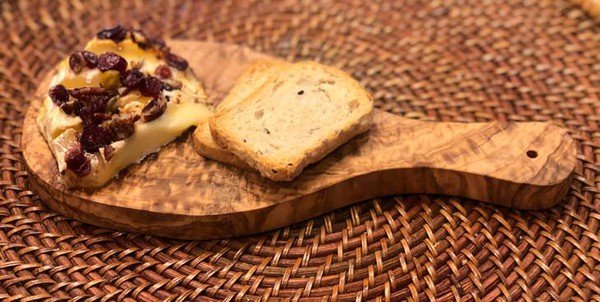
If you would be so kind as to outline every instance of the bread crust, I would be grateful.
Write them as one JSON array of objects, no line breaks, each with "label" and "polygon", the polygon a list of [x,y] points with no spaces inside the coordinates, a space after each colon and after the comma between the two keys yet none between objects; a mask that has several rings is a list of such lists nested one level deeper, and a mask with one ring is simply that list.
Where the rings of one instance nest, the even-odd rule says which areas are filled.
[{"label": "bread crust", "polygon": [[251,166],[247,164],[232,153],[228,151],[216,143],[213,138],[208,123],[204,122],[198,126],[193,135],[193,139],[194,149],[201,155],[214,160],[246,170],[254,170]]}]

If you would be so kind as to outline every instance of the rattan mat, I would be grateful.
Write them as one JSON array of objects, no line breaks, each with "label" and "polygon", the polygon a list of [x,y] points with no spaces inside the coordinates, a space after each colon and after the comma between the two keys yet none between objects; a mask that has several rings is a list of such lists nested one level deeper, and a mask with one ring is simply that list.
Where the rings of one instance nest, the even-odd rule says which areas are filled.
[{"label": "rattan mat", "polygon": [[[185,301],[194,299],[243,301],[260,299],[367,300],[517,300],[600,300],[600,132],[600,25],[579,8],[564,1],[330,1],[313,2],[177,1],[6,1],[0,2],[0,289],[0,301],[70,300]],[[42,75],[64,56],[81,47],[99,29],[119,22],[174,37],[244,44],[256,50],[290,59],[310,58],[347,69],[372,92],[378,107],[414,119],[470,122],[497,120],[522,121],[551,121],[568,128],[580,147],[579,164],[567,201],[547,211],[524,212],[441,196],[398,196],[367,201],[299,224],[256,236],[205,242],[174,241],[144,235],[116,232],[79,223],[48,210],[28,186],[20,151],[21,123],[30,97]]]}]

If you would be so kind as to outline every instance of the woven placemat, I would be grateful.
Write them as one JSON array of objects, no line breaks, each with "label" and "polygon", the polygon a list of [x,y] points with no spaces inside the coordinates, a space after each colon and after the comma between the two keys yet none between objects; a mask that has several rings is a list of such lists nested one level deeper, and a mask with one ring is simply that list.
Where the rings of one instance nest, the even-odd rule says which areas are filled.
[{"label": "woven placemat", "polygon": [[[363,300],[516,300],[600,300],[600,25],[576,6],[563,1],[360,1],[283,2],[243,1],[1,1],[0,6],[0,292],[0,301],[69,300],[185,301],[194,299],[243,301],[264,299]],[[21,123],[30,97],[42,75],[63,57],[82,46],[99,29],[119,22],[170,37],[236,43],[288,59],[310,58],[347,69],[371,91],[379,108],[414,119],[468,122],[498,120],[521,121],[551,121],[569,129],[579,146],[579,161],[573,185],[565,202],[547,211],[522,212],[455,198],[428,195],[400,196],[371,200],[289,227],[256,236],[204,242],[175,241],[145,235],[116,232],[77,222],[48,210],[29,188],[20,152]]]}]

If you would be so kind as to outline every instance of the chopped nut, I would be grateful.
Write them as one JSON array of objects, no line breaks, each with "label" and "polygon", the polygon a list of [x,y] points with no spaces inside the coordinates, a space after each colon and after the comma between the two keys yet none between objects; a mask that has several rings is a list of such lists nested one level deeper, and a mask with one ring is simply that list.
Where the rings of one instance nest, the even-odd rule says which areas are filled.
[{"label": "chopped nut", "polygon": [[111,136],[111,141],[117,141],[126,139],[134,133],[135,129],[134,123],[139,117],[134,115],[126,114],[122,114],[120,115],[114,116],[110,119],[103,122],[101,126],[109,132]]},{"label": "chopped nut", "polygon": [[109,112],[116,112],[118,109],[118,104],[119,98],[118,96],[114,96],[107,102],[106,106],[106,110]]},{"label": "chopped nut", "polygon": [[142,113],[142,120],[145,122],[149,122],[161,116],[165,111],[167,106],[167,102],[166,98],[162,97],[158,97],[160,98],[155,98],[143,108]]},{"label": "chopped nut", "polygon": [[85,87],[81,88],[77,88],[69,90],[69,94],[80,102],[82,108],[75,113],[82,118],[83,122],[89,124],[94,122],[90,119],[92,118],[94,113],[105,112],[108,101],[116,95],[116,91],[111,91],[101,87]]},{"label": "chopped nut", "polygon": [[115,152],[115,148],[110,145],[108,145],[103,148],[103,154],[104,158],[108,161],[113,157]]},{"label": "chopped nut", "polygon": [[81,102],[76,99],[72,98],[66,102],[60,105],[61,110],[67,114],[70,115],[77,114],[81,108],[82,107]]},{"label": "chopped nut", "polygon": [[95,120],[97,123],[101,123],[112,118],[112,113],[104,112],[95,112],[97,113],[93,113],[94,122]]},{"label": "chopped nut", "polygon": [[133,69],[140,69],[142,68],[144,64],[144,60],[131,60],[130,63],[130,68]]},{"label": "chopped nut", "polygon": [[99,95],[106,96],[113,96],[116,94],[115,93],[104,88],[100,87],[83,87],[79,88],[75,88],[68,91],[70,95],[77,99],[86,99],[87,97]]},{"label": "chopped nut", "polygon": [[143,31],[139,30],[132,30],[131,33],[132,40],[136,43],[141,47],[147,45],[148,41],[148,39],[146,35]]}]

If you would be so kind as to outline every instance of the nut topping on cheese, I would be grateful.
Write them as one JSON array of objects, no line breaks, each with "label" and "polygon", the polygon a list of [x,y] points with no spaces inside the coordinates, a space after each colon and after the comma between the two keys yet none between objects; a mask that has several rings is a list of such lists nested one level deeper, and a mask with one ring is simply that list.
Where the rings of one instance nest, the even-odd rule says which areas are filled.
[{"label": "nut topping on cheese", "polygon": [[73,187],[99,187],[115,177],[122,168],[140,161],[147,155],[154,152],[189,128],[208,118],[212,114],[205,103],[206,97],[199,82],[195,77],[187,61],[171,52],[162,39],[149,37],[140,30],[129,30],[121,26],[100,31],[95,39],[89,42],[84,50],[76,52],[59,64],[56,75],[52,79],[47,96],[44,100],[37,122],[57,161],[57,165],[67,185]]}]

